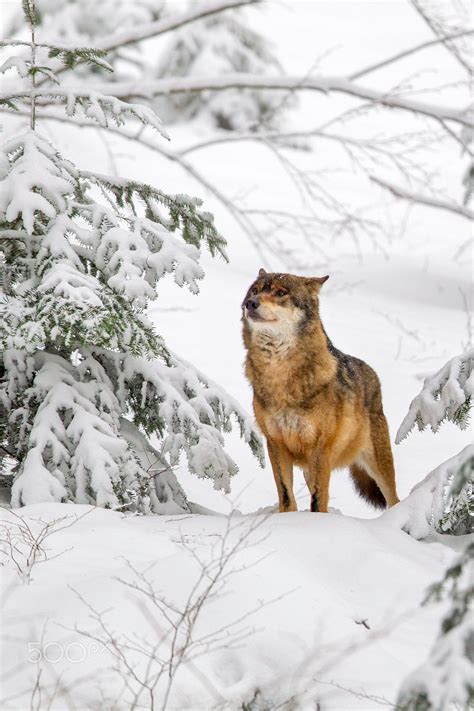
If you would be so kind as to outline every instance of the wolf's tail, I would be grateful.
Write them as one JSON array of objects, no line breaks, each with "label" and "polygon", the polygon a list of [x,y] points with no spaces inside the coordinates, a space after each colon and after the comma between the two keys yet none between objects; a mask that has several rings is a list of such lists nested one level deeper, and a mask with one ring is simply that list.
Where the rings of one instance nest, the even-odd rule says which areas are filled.
[{"label": "wolf's tail", "polygon": [[377,508],[386,508],[387,506],[386,501],[382,493],[377,484],[362,467],[357,464],[352,464],[350,469],[351,476],[355,487],[360,496]]}]

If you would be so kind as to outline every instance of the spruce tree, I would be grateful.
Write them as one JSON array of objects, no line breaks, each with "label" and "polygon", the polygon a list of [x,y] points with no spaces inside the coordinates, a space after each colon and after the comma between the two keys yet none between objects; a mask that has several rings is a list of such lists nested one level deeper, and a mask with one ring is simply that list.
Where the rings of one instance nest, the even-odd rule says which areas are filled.
[{"label": "spruce tree", "polygon": [[402,686],[396,708],[402,711],[447,711],[451,709],[466,711],[474,707],[474,622],[472,614],[474,599],[473,569],[474,565],[474,542],[471,542],[448,569],[443,579],[429,589],[424,604],[446,600],[449,604],[447,612],[443,618],[438,636],[426,661],[407,678]]},{"label": "spruce tree", "polygon": [[[24,51],[4,63],[2,70],[16,69],[22,79],[25,98],[3,96],[2,103],[13,109],[29,105],[29,128],[4,142],[0,148],[1,359],[0,364],[1,458],[14,460],[13,506],[49,501],[69,501],[111,507],[128,507],[142,512],[161,511],[160,505],[167,502],[187,511],[188,503],[172,469],[184,451],[191,471],[227,491],[237,467],[224,450],[222,433],[230,429],[232,416],[237,419],[242,435],[259,459],[262,455],[260,441],[244,411],[220,387],[183,359],[170,352],[145,315],[147,304],[157,296],[156,283],[167,273],[173,273],[175,283],[196,293],[203,271],[199,263],[201,246],[225,257],[225,241],[216,229],[211,214],[200,210],[200,200],[183,195],[170,195],[143,183],[82,170],[63,157],[38,128],[37,111],[39,100],[36,90],[38,76],[55,81],[51,93],[71,116],[81,112],[107,127],[110,122],[139,121],[166,136],[158,117],[147,107],[122,102],[111,96],[88,93],[85,87],[62,89],[54,72],[58,59],[70,69],[85,61],[109,70],[104,54],[88,48],[40,42],[36,35],[37,18],[34,0],[23,0],[23,9],[30,31],[30,42],[13,42]],[[157,434],[159,447],[153,447],[148,438]]]},{"label": "spruce tree", "polygon": [[[470,539],[474,530],[474,445],[468,445],[458,455],[443,463],[413,490],[410,518],[425,518],[428,523],[427,532],[463,536],[471,533],[462,552],[446,572],[444,578],[429,589],[424,604],[445,599],[448,605],[447,612],[443,618],[437,638],[426,661],[405,680],[400,691],[397,707],[401,711],[447,711],[452,708],[466,711],[474,705],[474,623],[472,613],[472,604],[474,600],[473,570],[474,564],[474,545]],[[404,439],[415,425],[422,431],[428,424],[435,433],[443,421],[449,420],[463,429],[467,427],[474,389],[474,347],[449,361],[436,373],[426,379],[422,390],[414,399],[397,435],[398,442]],[[414,527],[420,529],[419,522],[407,520],[404,527],[409,531]]]},{"label": "spruce tree", "polygon": [[[435,434],[443,422],[451,421],[463,430],[468,426],[474,391],[474,348],[470,348],[462,354],[451,359],[436,373],[425,380],[422,390],[412,401],[409,410],[398,431],[396,439],[398,444],[407,437],[416,424],[420,432],[429,426]],[[433,525],[440,533],[465,534],[474,532],[474,447],[468,446],[455,458],[441,465],[429,475],[433,485],[434,495],[432,505]]]}]

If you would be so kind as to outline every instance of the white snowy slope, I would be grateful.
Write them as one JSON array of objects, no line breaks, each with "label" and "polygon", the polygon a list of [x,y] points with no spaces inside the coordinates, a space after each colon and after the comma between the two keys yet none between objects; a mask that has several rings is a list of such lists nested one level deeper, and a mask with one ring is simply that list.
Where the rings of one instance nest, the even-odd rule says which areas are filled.
[{"label": "white snowy slope", "polygon": [[[221,551],[237,546],[212,596],[203,605],[192,633],[192,661],[179,668],[169,694],[168,709],[240,709],[256,696],[271,709],[294,697],[298,709],[313,709],[317,699],[325,710],[376,709],[381,702],[393,706],[401,680],[426,656],[438,629],[438,606],[419,607],[425,587],[441,575],[455,553],[450,547],[436,542],[420,542],[381,519],[366,521],[340,515],[301,513],[263,516],[211,515],[135,517],[91,507],[55,504],[27,506],[20,512],[35,534],[44,523],[67,517],[58,526],[72,525],[51,535],[45,543],[49,560],[32,567],[30,584],[21,584],[16,570],[10,566],[3,570],[2,709],[29,709],[39,668],[43,687],[41,708],[63,709],[129,709],[148,667],[152,675],[169,656],[171,621],[178,618],[172,611],[158,609],[147,594],[147,580],[161,600],[166,599],[175,607],[184,607],[201,572],[197,561],[217,561]],[[161,708],[167,685],[165,676],[155,689],[155,708]],[[134,672],[114,670],[116,649]],[[1,521],[13,530],[16,518],[5,510]],[[147,691],[141,688],[140,707],[152,708]],[[150,663],[147,644],[157,657]],[[93,612],[103,613],[100,625]]]}]

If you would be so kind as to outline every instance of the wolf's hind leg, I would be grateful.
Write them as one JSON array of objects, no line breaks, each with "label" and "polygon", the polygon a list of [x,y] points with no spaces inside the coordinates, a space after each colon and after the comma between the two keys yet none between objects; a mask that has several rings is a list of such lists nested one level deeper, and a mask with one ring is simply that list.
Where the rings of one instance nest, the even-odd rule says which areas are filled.
[{"label": "wolf's hind leg", "polygon": [[279,500],[279,512],[297,511],[297,507],[293,492],[293,461],[290,452],[285,448],[276,444],[267,438],[267,447],[277,488]]},{"label": "wolf's hind leg", "polygon": [[399,502],[399,500],[396,489],[394,465],[387,422],[383,412],[371,413],[370,422],[371,442],[372,446],[370,451],[364,452],[361,456],[362,463],[370,476],[374,479],[378,487],[382,493],[389,508]]}]

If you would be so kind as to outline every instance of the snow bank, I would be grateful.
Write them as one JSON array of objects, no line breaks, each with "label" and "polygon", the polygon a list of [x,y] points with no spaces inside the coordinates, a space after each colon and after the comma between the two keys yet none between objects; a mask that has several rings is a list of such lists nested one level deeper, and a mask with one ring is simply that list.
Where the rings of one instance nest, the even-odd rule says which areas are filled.
[{"label": "snow bank", "polygon": [[[384,519],[358,520],[335,514],[300,513],[240,516],[197,515],[140,517],[84,506],[61,504],[42,504],[21,508],[21,515],[35,534],[46,524],[68,516],[44,542],[45,555],[32,567],[29,585],[23,583],[14,565],[5,564],[2,579],[5,627],[2,648],[5,676],[2,709],[27,707],[40,669],[44,700],[53,709],[67,708],[72,701],[76,708],[130,709],[134,698],[148,709],[152,692],[158,709],[169,692],[168,709],[235,709],[254,700],[273,708],[293,698],[297,709],[310,709],[317,700],[327,709],[375,709],[379,698],[395,699],[401,680],[423,660],[437,631],[436,608],[419,608],[426,587],[439,578],[454,554],[448,546],[418,542]],[[228,553],[227,563],[210,594],[204,600],[192,625],[188,613]],[[189,610],[175,640],[173,682],[167,687],[174,634],[181,610]],[[16,512],[1,512],[2,532],[17,530]],[[179,665],[178,654],[188,633],[192,652]],[[17,557],[21,563],[27,550],[22,542]]]},{"label": "snow bank", "polygon": [[416,539],[424,539],[438,530],[445,515],[449,513],[451,501],[450,497],[453,479],[463,466],[470,463],[474,460],[474,445],[468,445],[458,454],[441,464],[414,487],[409,496],[394,507],[387,510],[382,516],[384,522],[408,533]]}]

